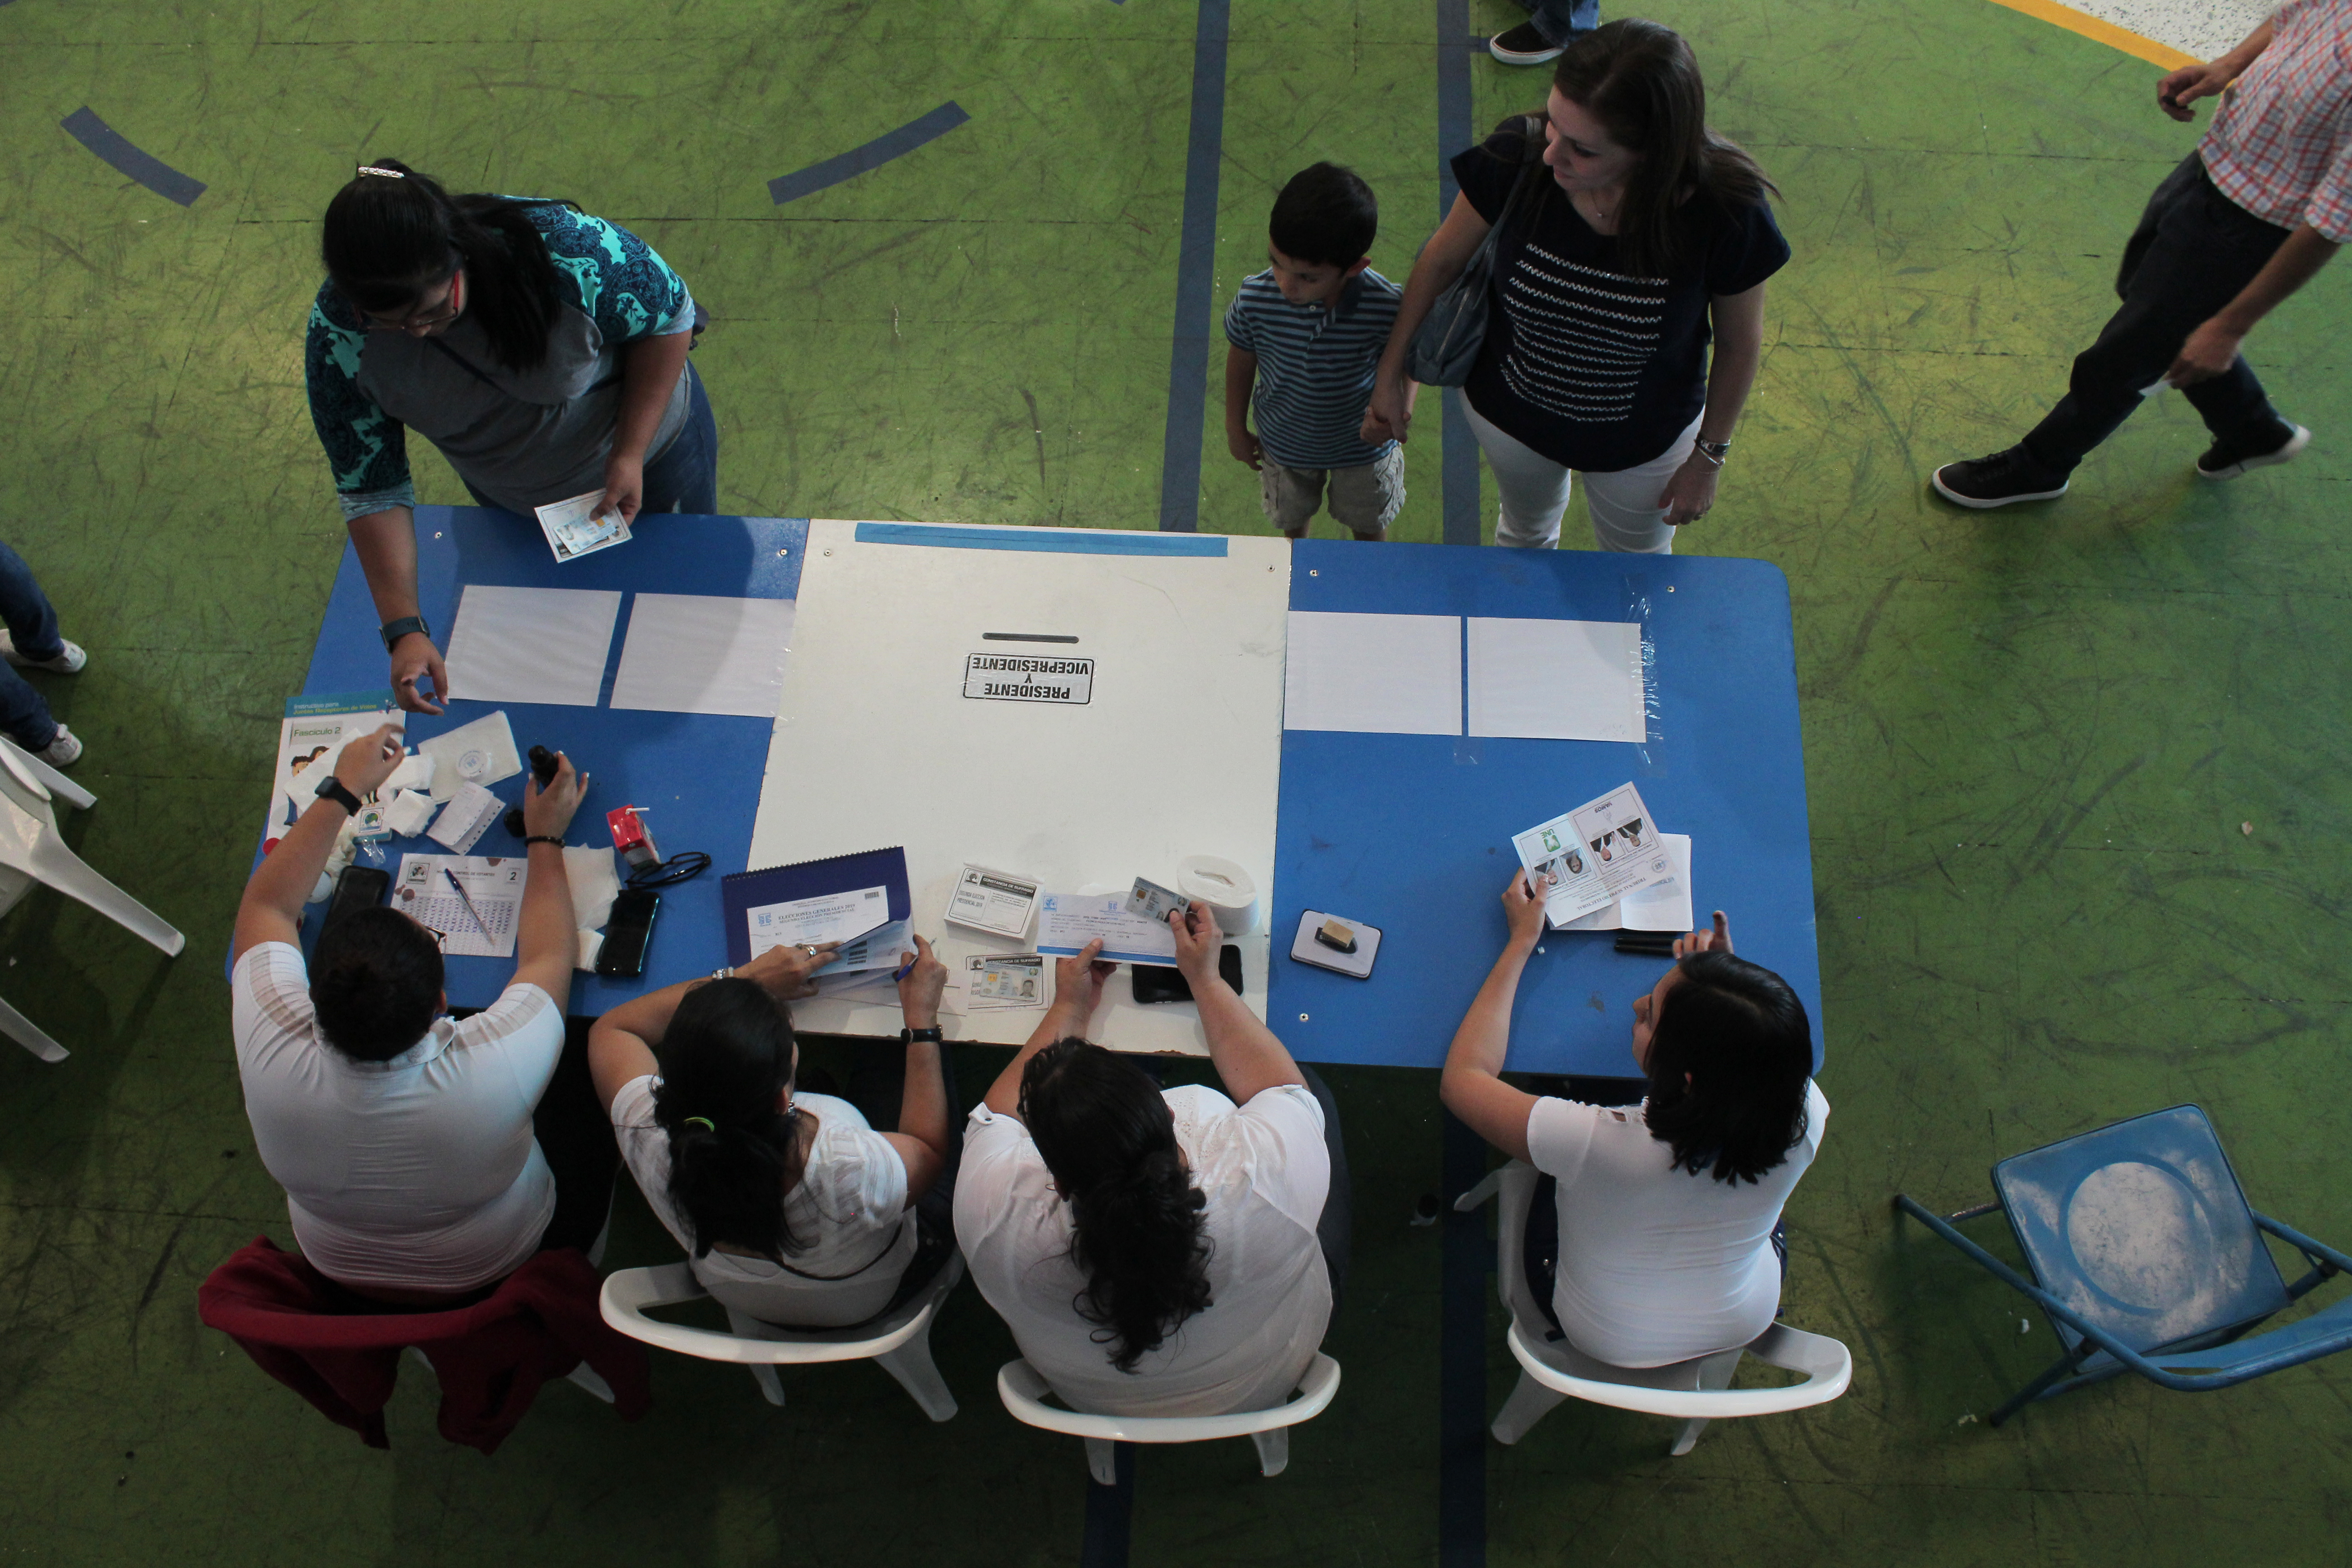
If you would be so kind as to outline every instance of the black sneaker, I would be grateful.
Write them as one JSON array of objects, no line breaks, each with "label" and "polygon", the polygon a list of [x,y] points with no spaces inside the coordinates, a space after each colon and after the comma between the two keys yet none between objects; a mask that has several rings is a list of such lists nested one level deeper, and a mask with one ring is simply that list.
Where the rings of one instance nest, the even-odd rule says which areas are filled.
[{"label": "black sneaker", "polygon": [[2250,453],[2219,438],[2196,462],[2196,470],[2201,478],[2217,481],[2235,479],[2254,468],[2289,462],[2309,444],[2312,432],[2299,426],[2284,423],[2288,436],[2266,450]]},{"label": "black sneaker", "polygon": [[2020,445],[1981,458],[1945,465],[1934,471],[1931,481],[1935,489],[1951,502],[1973,509],[1990,509],[2023,501],[2054,499],[2064,495],[2070,487],[2070,479],[2042,465]]},{"label": "black sneaker", "polygon": [[1550,62],[1564,53],[1564,46],[1552,44],[1529,21],[1490,37],[1489,49],[1494,58],[1501,63],[1512,66],[1533,66]]}]

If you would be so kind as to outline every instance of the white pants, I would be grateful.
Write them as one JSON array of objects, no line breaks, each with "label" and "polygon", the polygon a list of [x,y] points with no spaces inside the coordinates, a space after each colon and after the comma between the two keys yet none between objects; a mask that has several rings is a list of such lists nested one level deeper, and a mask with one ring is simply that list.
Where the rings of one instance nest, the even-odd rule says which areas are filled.
[{"label": "white pants", "polygon": [[[1555,548],[1570,491],[1570,469],[1533,450],[1485,419],[1465,398],[1462,402],[1468,422],[1495,477],[1500,499],[1496,542],[1523,548]],[[1587,505],[1599,549],[1628,552],[1671,553],[1675,530],[1664,522],[1666,509],[1657,503],[1667,482],[1690,457],[1701,420],[1695,418],[1661,456],[1647,463],[1621,470],[1582,474]]]}]

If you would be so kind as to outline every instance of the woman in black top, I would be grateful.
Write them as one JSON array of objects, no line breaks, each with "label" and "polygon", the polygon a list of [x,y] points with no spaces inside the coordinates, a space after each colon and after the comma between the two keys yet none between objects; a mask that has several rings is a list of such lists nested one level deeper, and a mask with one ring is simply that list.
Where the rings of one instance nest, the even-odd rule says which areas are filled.
[{"label": "woman in black top", "polygon": [[[1503,498],[1497,542],[1548,548],[1556,543],[1571,470],[1583,474],[1597,539],[1603,549],[1670,552],[1674,528],[1705,516],[1716,500],[1717,475],[1760,359],[1764,282],[1790,255],[1765,202],[1773,188],[1749,156],[1706,128],[1703,80],[1685,40],[1656,23],[1621,19],[1578,38],[1559,58],[1544,119],[1542,163],[1496,246],[1486,336],[1464,395]],[[1405,438],[1412,398],[1403,368],[1408,346],[1435,298],[1459,275],[1503,211],[1529,147],[1517,117],[1453,163],[1462,194],[1413,268],[1364,422],[1365,439]]]}]

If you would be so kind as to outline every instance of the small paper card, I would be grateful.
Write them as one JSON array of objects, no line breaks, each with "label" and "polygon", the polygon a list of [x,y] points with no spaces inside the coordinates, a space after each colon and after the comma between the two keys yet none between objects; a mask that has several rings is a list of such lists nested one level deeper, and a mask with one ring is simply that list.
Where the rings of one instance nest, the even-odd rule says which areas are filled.
[{"label": "small paper card", "polygon": [[501,804],[496,795],[479,784],[469,782],[460,785],[457,795],[434,823],[426,837],[461,855],[469,851],[501,813]]},{"label": "small paper card", "polygon": [[967,863],[961,869],[944,915],[951,922],[1014,938],[1025,935],[1039,896],[1039,884],[1032,879]]}]

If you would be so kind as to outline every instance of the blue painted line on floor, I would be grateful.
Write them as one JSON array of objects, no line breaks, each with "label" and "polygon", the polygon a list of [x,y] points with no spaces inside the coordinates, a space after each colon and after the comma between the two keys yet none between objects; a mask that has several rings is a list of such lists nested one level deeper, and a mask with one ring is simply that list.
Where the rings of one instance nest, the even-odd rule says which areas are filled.
[{"label": "blue painted line on floor", "polygon": [[85,105],[61,121],[61,127],[95,155],[130,179],[183,206],[191,205],[206,189],[206,184],[172,168],[132,144]]},{"label": "blue painted line on floor", "polygon": [[1080,1568],[1128,1568],[1135,1485],[1136,1445],[1121,1442],[1115,1444],[1115,1487],[1105,1487],[1087,1481]]},{"label": "blue painted line on floor", "polygon": [[1200,0],[1196,30],[1184,195],[1181,224],[1159,527],[1163,531],[1191,532],[1198,529],[1203,429],[1211,345],[1213,270],[1231,0]]},{"label": "blue painted line on floor", "polygon": [[1485,1176],[1489,1158],[1485,1142],[1450,1112],[1441,1112],[1444,1123],[1440,1395],[1439,1539],[1441,1568],[1483,1568],[1486,1561],[1486,1302],[1494,1258],[1485,1206],[1466,1214],[1454,1212],[1451,1203]]},{"label": "blue painted line on floor", "polygon": [[[1468,30],[1468,0],[1436,0],[1438,102],[1437,134],[1440,164],[1439,222],[1451,211],[1459,190],[1449,160],[1473,142],[1473,96],[1471,58],[1460,43]],[[1460,389],[1444,390],[1441,466],[1443,543],[1475,546],[1480,542],[1478,449],[1464,416]]]},{"label": "blue painted line on floor", "polygon": [[846,181],[913,151],[967,122],[971,117],[951,100],[910,122],[848,152],[767,182],[773,204],[780,205]]}]

